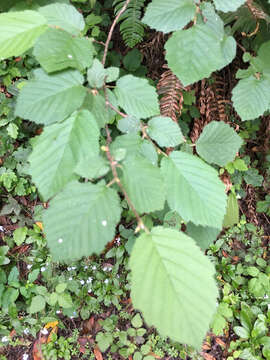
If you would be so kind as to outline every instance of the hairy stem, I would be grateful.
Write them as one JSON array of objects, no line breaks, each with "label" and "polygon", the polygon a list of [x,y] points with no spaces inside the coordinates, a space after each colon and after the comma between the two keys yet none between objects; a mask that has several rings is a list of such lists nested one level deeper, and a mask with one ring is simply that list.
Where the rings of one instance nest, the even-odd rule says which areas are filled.
[{"label": "hairy stem", "polygon": [[133,212],[136,218],[138,225],[136,230],[138,231],[141,229],[145,230],[148,234],[150,232],[149,231],[144,224],[141,217],[139,215],[133,204],[126,191],[118,176],[117,171],[117,163],[114,159],[110,151],[109,146],[111,142],[111,136],[109,130],[108,125],[106,125],[105,128],[107,136],[107,141],[106,152],[107,158],[110,163],[111,168],[114,179],[114,181],[118,186],[123,194],[130,208]]}]

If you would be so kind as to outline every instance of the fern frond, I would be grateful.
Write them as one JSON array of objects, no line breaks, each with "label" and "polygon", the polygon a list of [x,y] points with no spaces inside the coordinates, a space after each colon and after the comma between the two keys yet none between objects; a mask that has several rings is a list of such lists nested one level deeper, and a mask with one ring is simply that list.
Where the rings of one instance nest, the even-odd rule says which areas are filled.
[{"label": "fern frond", "polygon": [[268,25],[270,22],[270,16],[265,11],[263,7],[256,3],[252,0],[247,0],[246,4],[240,7],[236,12],[223,14],[221,16],[225,24],[232,24],[232,35],[236,32],[246,33],[244,34],[252,33],[256,27],[256,23],[257,25],[259,21],[265,20]]},{"label": "fern frond", "polygon": [[[122,36],[125,43],[128,47],[133,48],[137,44],[143,40],[144,32],[145,25],[141,22],[142,10],[145,0],[131,0],[126,10],[120,18],[119,21],[121,22],[120,27],[120,31]],[[123,6],[125,2],[124,0],[115,0],[113,3],[116,15],[120,11]]]},{"label": "fern frond", "polygon": [[183,92],[185,89],[178,78],[173,74],[171,70],[167,70],[162,74],[160,79],[157,85],[157,90],[159,95],[161,96],[160,101],[160,111],[163,116],[170,117],[173,121],[178,122],[178,118],[181,114],[182,109],[183,105]]}]

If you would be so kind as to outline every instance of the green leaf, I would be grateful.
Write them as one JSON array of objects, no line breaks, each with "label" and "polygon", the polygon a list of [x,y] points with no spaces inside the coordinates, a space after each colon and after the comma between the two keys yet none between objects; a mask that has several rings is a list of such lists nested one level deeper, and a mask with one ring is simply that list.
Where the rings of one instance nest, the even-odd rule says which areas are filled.
[{"label": "green leaf", "polygon": [[165,117],[161,116],[157,117],[151,119],[148,123],[147,133],[152,139],[156,141],[159,146],[164,147],[174,147],[182,143],[184,139],[180,127],[169,117]]},{"label": "green leaf", "polygon": [[101,88],[104,84],[105,79],[106,75],[106,72],[102,64],[98,59],[94,59],[92,67],[87,71],[87,78],[89,85],[93,88]]},{"label": "green leaf", "polygon": [[126,70],[130,72],[134,72],[140,68],[142,60],[142,53],[136,48],[133,49],[127,53],[123,59],[123,64]]},{"label": "green leaf", "polygon": [[99,130],[95,120],[91,113],[86,110],[82,110],[75,113],[69,118],[63,122],[46,127],[35,144],[32,153],[29,158],[30,166],[29,172],[33,180],[38,186],[39,191],[46,200],[57,193],[70,181],[76,178],[73,172],[79,161],[84,158],[90,153],[97,156],[99,152]]},{"label": "green leaf", "polygon": [[[83,108],[88,109],[94,116],[96,120],[99,127],[102,128],[104,127],[106,123],[108,123],[115,118],[115,112],[106,106],[105,100],[104,96],[100,94],[100,91],[98,94],[93,92],[87,92],[83,105]],[[107,90],[107,92],[110,102],[113,103],[115,99],[112,92],[111,92]]]},{"label": "green leaf", "polygon": [[239,326],[235,326],[233,329],[236,334],[237,335],[242,339],[248,339],[250,336],[249,332],[246,328]]},{"label": "green leaf", "polygon": [[165,1],[161,0],[153,0],[148,6],[142,21],[143,22],[152,28],[165,33],[181,29],[191,21],[195,15],[196,7],[193,0],[169,0]]},{"label": "green leaf", "polygon": [[218,177],[217,171],[195,156],[184,152],[175,151],[171,153],[169,158],[162,158],[161,168],[167,190],[167,200],[171,209],[177,211],[184,220],[193,222],[196,225],[210,226],[216,228],[221,228],[226,206],[226,198],[224,185]]},{"label": "green leaf", "polygon": [[8,309],[9,305],[10,305],[14,304],[19,295],[19,290],[11,287],[12,288],[7,288],[2,296],[2,309],[4,310]]},{"label": "green leaf", "polygon": [[126,191],[137,211],[141,213],[154,211],[163,209],[165,201],[165,192],[164,185],[160,169],[156,167],[146,160],[141,157],[137,157],[129,161],[125,161],[123,167],[123,185]]},{"label": "green leaf", "polygon": [[56,287],[55,289],[58,294],[59,292],[59,294],[64,292],[67,286],[67,284],[65,283],[59,283]]},{"label": "green leaf", "polygon": [[239,158],[237,158],[233,163],[233,167],[237,170],[244,172],[248,170],[248,168],[244,160]]},{"label": "green leaf", "polygon": [[218,11],[227,12],[235,12],[240,6],[244,4],[246,0],[232,0],[228,1],[220,0],[214,0],[214,2],[215,6]]},{"label": "green leaf", "polygon": [[49,303],[49,305],[53,306],[57,303],[58,299],[58,294],[55,292],[54,292],[50,294],[49,298],[50,299],[46,301]]},{"label": "green leaf", "polygon": [[66,69],[67,68],[75,68],[81,71],[92,64],[93,53],[94,49],[92,44],[87,38],[75,38],[70,34],[64,31],[57,29],[49,29],[43,34],[42,34],[36,43],[34,49],[33,54],[46,72],[50,73]]},{"label": "green leaf", "polygon": [[57,297],[59,306],[63,307],[64,308],[71,308],[73,304],[72,301],[71,295],[68,293],[60,293],[62,294],[58,294]]},{"label": "green leaf", "polygon": [[110,169],[109,163],[106,159],[99,155],[90,155],[85,158],[81,159],[81,160],[75,168],[75,173],[87,179],[98,178],[107,174]]},{"label": "green leaf", "polygon": [[113,239],[116,225],[120,219],[121,210],[118,196],[115,190],[106,187],[103,182],[97,184],[72,182],[66,186],[64,190],[51,201],[49,209],[43,215],[45,233],[48,245],[55,260],[63,260],[65,261],[79,259],[84,256],[88,256],[93,253],[99,253],[103,250],[106,243]]},{"label": "green leaf", "polygon": [[130,133],[116,137],[110,148],[114,157],[117,158],[117,153],[121,152],[125,154],[119,161],[125,158],[125,160],[129,160],[133,159],[139,155],[140,155],[147,159],[151,164],[156,165],[158,159],[157,153],[154,147],[148,140],[143,140],[138,134]]},{"label": "green leaf", "polygon": [[11,285],[13,284],[11,283],[17,283],[19,280],[19,271],[17,267],[18,266],[13,266],[9,274],[8,279],[8,284]]},{"label": "green leaf", "polygon": [[224,328],[226,327],[227,323],[226,318],[231,318],[233,317],[233,313],[228,304],[223,302],[219,304],[217,311],[215,315],[211,326],[215,335],[222,335],[224,332]]},{"label": "green leaf", "polygon": [[140,130],[140,120],[133,116],[128,116],[120,119],[117,124],[117,128],[122,132],[125,133],[138,133]]},{"label": "green leaf", "polygon": [[169,67],[185,86],[189,85],[211,75],[212,72],[218,69],[221,55],[220,52],[220,47],[215,35],[212,32],[207,25],[195,25],[191,28],[186,30],[180,30],[174,33],[167,42],[165,46],[166,52],[166,58]]},{"label": "green leaf", "polygon": [[25,226],[23,227],[18,228],[14,231],[13,236],[14,241],[18,247],[19,246],[20,246],[25,240],[27,233],[27,227]]},{"label": "green leaf", "polygon": [[17,125],[14,123],[9,123],[9,125],[7,127],[7,132],[10,137],[14,139],[17,139],[18,135],[18,129],[19,129]]},{"label": "green leaf", "polygon": [[224,329],[227,323],[226,319],[220,314],[217,312],[214,317],[211,326],[212,330],[215,335],[223,335]]},{"label": "green leaf", "polygon": [[9,57],[22,55],[26,51],[34,45],[36,39],[45,31],[47,27],[46,23],[46,19],[40,14],[34,11],[27,11],[20,12],[12,12],[8,13],[0,14],[0,59],[2,60]]},{"label": "green leaf", "polygon": [[222,59],[220,64],[220,68],[222,68],[231,63],[235,57],[236,55],[236,49],[237,45],[235,40],[232,36],[228,36],[225,34],[223,39],[221,43],[221,50],[223,59]]},{"label": "green leaf", "polygon": [[221,230],[216,228],[210,227],[206,227],[199,225],[194,225],[193,223],[189,222],[187,225],[187,234],[196,241],[197,245],[203,250],[209,249],[209,245],[213,243],[217,238]]},{"label": "green leaf", "polygon": [[32,283],[37,279],[40,272],[40,271],[39,267],[38,269],[34,269],[31,273],[30,272],[28,276],[28,280],[31,284]]},{"label": "green leaf", "polygon": [[135,352],[133,356],[133,360],[142,360],[143,358],[142,354],[141,353],[137,351],[138,352]]},{"label": "green leaf", "polygon": [[131,320],[131,322],[132,326],[136,328],[140,328],[143,324],[142,318],[141,318],[140,314],[136,314]]},{"label": "green leaf", "polygon": [[164,217],[163,224],[163,226],[167,228],[167,227],[172,228],[178,230],[181,228],[182,223],[182,219],[179,214],[175,211],[168,211]]},{"label": "green leaf", "polygon": [[120,70],[118,67],[109,67],[105,69],[106,75],[106,83],[108,83],[116,81],[118,79]]},{"label": "green leaf", "polygon": [[243,143],[243,141],[239,135],[227,124],[223,122],[212,121],[207,125],[205,126],[201,135],[196,143],[196,149],[199,155],[205,160],[210,163],[213,163],[222,166],[226,165],[229,162],[233,161],[240,147]]},{"label": "green leaf", "polygon": [[10,263],[10,262],[9,258],[5,256],[9,250],[9,247],[7,246],[0,246],[0,265],[5,265]]},{"label": "green leaf", "polygon": [[108,348],[113,342],[113,337],[110,333],[106,333],[98,332],[98,334],[96,336],[96,341],[98,342],[98,346],[102,352],[105,352]]},{"label": "green leaf", "polygon": [[237,199],[235,194],[234,193],[230,193],[227,200],[227,207],[225,216],[223,222],[223,227],[231,227],[234,225],[239,223],[239,208]]},{"label": "green leaf", "polygon": [[146,79],[138,78],[131,75],[125,75],[118,80],[116,85],[115,92],[118,99],[120,105],[128,115],[132,115],[140,119],[143,118],[147,118],[159,114],[160,110],[159,109],[158,97],[154,87],[150,85]]},{"label": "green leaf", "polygon": [[240,80],[234,88],[232,92],[232,99],[235,109],[243,121],[244,120],[252,120],[261,116],[264,112],[270,108],[270,80],[262,78],[258,79],[251,75],[250,77]]},{"label": "green leaf", "polygon": [[169,67],[185,86],[189,85],[211,75],[212,72],[222,68],[232,61],[236,53],[236,45],[235,40],[231,37],[227,37],[224,32],[224,25],[222,21],[215,12],[213,7],[208,3],[202,3],[202,12],[206,22],[197,22],[197,24],[186,30],[180,30],[174,33],[165,45],[166,53],[166,57]]},{"label": "green leaf", "polygon": [[218,293],[214,278],[215,269],[209,259],[205,257],[194,241],[183,233],[175,230],[157,227],[152,229],[151,234],[143,234],[137,239],[130,258],[131,278],[131,295],[134,307],[141,310],[148,325],[154,325],[163,336],[168,336],[174,340],[199,348],[208,329],[211,320],[216,310],[216,300]]},{"label": "green leaf", "polygon": [[16,106],[15,115],[35,122],[35,123],[50,124],[60,121],[64,119],[80,107],[83,102],[86,93],[86,89],[81,85],[84,80],[82,75],[76,70],[70,70],[52,75],[47,75],[43,70],[39,69],[35,71],[35,79],[27,83],[21,90],[19,94]]},{"label": "green leaf", "polygon": [[75,7],[67,4],[56,3],[39,8],[39,13],[43,15],[47,20],[48,24],[57,27],[55,28],[60,28],[74,35],[78,35],[83,30],[85,25],[83,15],[77,11]]},{"label": "green leaf", "polygon": [[31,304],[29,309],[29,313],[31,314],[36,313],[42,311],[45,307],[46,303],[44,297],[37,295],[32,298]]},{"label": "green leaf", "polygon": [[244,179],[246,183],[255,187],[257,187],[261,186],[264,179],[262,175],[260,175],[257,169],[253,168],[249,168],[244,174]]}]

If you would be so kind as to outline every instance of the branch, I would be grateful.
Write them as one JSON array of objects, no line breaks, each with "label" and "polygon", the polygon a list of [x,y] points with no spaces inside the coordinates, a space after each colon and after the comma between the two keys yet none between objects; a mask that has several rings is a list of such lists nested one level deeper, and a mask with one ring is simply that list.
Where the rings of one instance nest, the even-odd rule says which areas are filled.
[{"label": "branch", "polygon": [[110,107],[113,110],[118,114],[123,117],[125,117],[123,118],[127,117],[129,116],[125,114],[120,111],[115,107],[114,106],[114,105],[109,102],[107,95],[108,94],[104,91],[106,102],[106,106]]},{"label": "branch", "polygon": [[117,171],[117,163],[112,156],[110,151],[109,146],[112,140],[111,141],[111,136],[109,130],[108,125],[106,125],[105,128],[107,136],[107,144],[106,149],[105,149],[108,160],[110,163],[111,168],[114,179],[113,183],[114,182],[117,183],[117,184],[124,196],[130,208],[133,212],[136,218],[138,225],[136,231],[138,231],[141,229],[146,231],[146,233],[149,233],[149,231],[145,225],[144,224],[141,217],[139,215],[133,204],[126,191],[118,176]]},{"label": "branch", "polygon": [[113,22],[108,35],[105,45],[104,53],[102,61],[103,66],[105,66],[107,54],[108,52],[109,43],[110,43],[113,32],[118,20],[119,20],[120,16],[123,14],[126,9],[128,5],[131,0],[126,0],[125,4],[124,5],[117,15]]}]

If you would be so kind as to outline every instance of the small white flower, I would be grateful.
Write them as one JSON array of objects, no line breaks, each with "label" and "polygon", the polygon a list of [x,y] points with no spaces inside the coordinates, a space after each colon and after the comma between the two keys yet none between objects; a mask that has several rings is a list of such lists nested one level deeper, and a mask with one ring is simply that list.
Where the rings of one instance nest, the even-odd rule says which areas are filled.
[{"label": "small white flower", "polygon": [[33,265],[32,264],[28,264],[27,267],[27,269],[31,269]]},{"label": "small white flower", "polygon": [[46,267],[41,267],[41,272],[44,272],[46,269]]},{"label": "small white flower", "polygon": [[118,274],[115,276],[118,278],[120,278],[120,275]]},{"label": "small white flower", "polygon": [[4,231],[4,227],[2,226],[0,226],[0,231],[3,232]]},{"label": "small white flower", "polygon": [[48,334],[48,330],[45,328],[44,327],[41,331],[41,332],[43,335],[47,335]]},{"label": "small white flower", "polygon": [[96,265],[92,266],[92,270],[96,270],[98,268],[95,266]]},{"label": "small white flower", "polygon": [[84,267],[85,270],[89,268],[88,267],[87,265],[85,266]]},{"label": "small white flower", "polygon": [[71,267],[72,270],[75,270],[76,268],[76,266]]},{"label": "small white flower", "polygon": [[105,228],[107,226],[107,222],[108,221],[104,220],[103,219],[102,224]]},{"label": "small white flower", "polygon": [[89,295],[92,291],[90,288],[88,291]]},{"label": "small white flower", "polygon": [[66,56],[70,59],[72,59],[74,57],[70,54],[69,54]]},{"label": "small white flower", "polygon": [[109,268],[106,266],[104,266],[103,269],[103,271],[108,271]]},{"label": "small white flower", "polygon": [[60,237],[58,240],[58,243],[62,243],[63,241],[62,237],[61,239]]},{"label": "small white flower", "polygon": [[84,280],[80,280],[80,282],[83,286],[85,283],[85,281]]},{"label": "small white flower", "polygon": [[90,283],[91,283],[93,279],[90,277],[89,277],[86,282],[89,284]]},{"label": "small white flower", "polygon": [[264,299],[268,299],[269,297],[270,296],[266,295],[265,294]]},{"label": "small white flower", "polygon": [[120,237],[117,237],[116,240],[117,245],[120,245],[121,241]]},{"label": "small white flower", "polygon": [[109,280],[107,279],[105,279],[104,283],[105,281],[105,284],[108,284]]},{"label": "small white flower", "polygon": [[74,278],[71,277],[70,276],[68,280],[70,281]]},{"label": "small white flower", "polygon": [[61,310],[57,310],[56,313],[56,314],[60,314],[61,312]]},{"label": "small white flower", "polygon": [[73,269],[71,267],[67,267],[67,271],[71,271]]},{"label": "small white flower", "polygon": [[27,327],[26,329],[24,329],[23,333],[24,331],[24,334],[28,335],[30,331]]},{"label": "small white flower", "polygon": [[7,336],[3,336],[5,337],[2,337],[1,341],[4,342],[8,342],[9,341],[9,337]]},{"label": "small white flower", "polygon": [[23,354],[22,360],[28,360],[29,359],[29,355],[27,354]]}]

